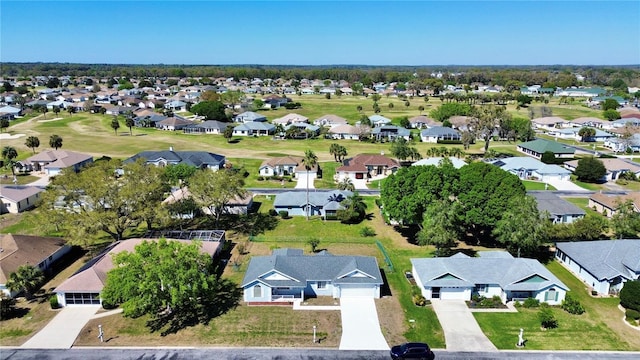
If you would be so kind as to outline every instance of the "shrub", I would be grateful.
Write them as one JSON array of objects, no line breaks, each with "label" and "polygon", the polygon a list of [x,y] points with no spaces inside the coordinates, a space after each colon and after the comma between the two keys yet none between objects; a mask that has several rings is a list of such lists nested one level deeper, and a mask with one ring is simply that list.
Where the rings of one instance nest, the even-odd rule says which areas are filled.
[{"label": "shrub", "polygon": [[264,177],[262,176],[258,176],[257,179],[257,181],[264,181]]},{"label": "shrub", "polygon": [[0,320],[4,320],[9,318],[12,314],[15,309],[15,305],[16,303],[15,299],[10,297],[6,296],[4,292],[0,292]]},{"label": "shrub", "polygon": [[625,308],[640,311],[640,280],[635,280],[633,281],[627,281],[620,292],[620,304]]},{"label": "shrub", "polygon": [[523,306],[526,308],[535,308],[540,306],[540,302],[537,299],[529,297],[524,301]]},{"label": "shrub", "polygon": [[284,210],[282,210],[278,212],[279,216],[283,219],[288,219],[289,217],[289,215],[288,211]]},{"label": "shrub", "polygon": [[60,306],[58,300],[57,295],[53,294],[49,299],[49,302],[52,309],[56,309],[60,308]]},{"label": "shrub", "polygon": [[413,301],[416,306],[423,306],[427,305],[427,301],[425,297],[423,295],[419,294],[413,296]]},{"label": "shrub", "polygon": [[583,307],[577,299],[573,298],[572,294],[567,293],[565,298],[562,303],[561,308],[571,314],[578,315],[583,314],[585,311],[584,307]]},{"label": "shrub", "polygon": [[[598,295],[598,291],[596,290],[592,290],[591,293],[592,296],[596,296]],[[602,214],[605,216],[606,216],[606,214]]]},{"label": "shrub", "polygon": [[486,308],[495,308],[502,307],[502,301],[500,297],[496,295],[491,298],[483,298],[478,304],[479,307]]},{"label": "shrub", "polygon": [[360,235],[363,237],[372,237],[376,235],[376,234],[375,230],[368,226],[364,226],[360,231]]},{"label": "shrub", "polygon": [[542,306],[539,311],[538,315],[540,322],[542,328],[549,329],[557,328],[558,326],[557,320],[553,314],[552,310],[550,307],[546,306]]},{"label": "shrub", "polygon": [[626,318],[629,319],[636,320],[640,320],[640,312],[632,309],[626,309],[625,314]]},{"label": "shrub", "polygon": [[271,208],[270,210],[269,208],[268,214],[271,216],[277,216],[278,214],[278,213],[275,209]]}]

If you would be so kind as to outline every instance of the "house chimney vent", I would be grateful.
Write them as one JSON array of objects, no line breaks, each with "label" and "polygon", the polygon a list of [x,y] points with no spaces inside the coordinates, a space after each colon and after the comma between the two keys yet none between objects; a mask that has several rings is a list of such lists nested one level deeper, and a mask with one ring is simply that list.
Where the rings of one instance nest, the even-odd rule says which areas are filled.
[{"label": "house chimney vent", "polygon": [[168,150],[173,152],[174,150],[173,146],[171,146],[168,148],[170,149]]}]

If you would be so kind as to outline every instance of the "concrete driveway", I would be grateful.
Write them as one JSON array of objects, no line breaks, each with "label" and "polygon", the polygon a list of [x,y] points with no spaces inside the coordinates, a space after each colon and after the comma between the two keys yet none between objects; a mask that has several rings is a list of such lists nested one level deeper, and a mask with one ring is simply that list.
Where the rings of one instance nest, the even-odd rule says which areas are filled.
[{"label": "concrete driveway", "polygon": [[564,191],[581,191],[588,192],[589,190],[583,188],[570,181],[566,180],[551,180],[551,179],[545,182],[551,185],[557,189],[557,190]]},{"label": "concrete driveway", "polygon": [[311,173],[309,174],[305,172],[298,172],[297,175],[297,183],[295,187],[297,189],[306,189],[307,187],[307,177],[309,177],[308,182],[309,189],[314,189],[314,181],[316,177],[316,173]]},{"label": "concrete driveway", "polygon": [[339,350],[389,350],[389,347],[381,331],[375,303],[373,298],[361,297],[342,297],[340,300],[340,305],[342,324],[342,335]]},{"label": "concrete driveway", "polygon": [[[497,351],[497,349],[482,332],[466,303],[462,300],[432,300],[432,306],[437,315],[443,329],[445,337],[447,351]],[[517,341],[517,333],[515,338],[514,341]]]},{"label": "concrete driveway", "polygon": [[[70,349],[82,329],[100,308],[100,305],[85,305],[87,306],[66,307],[61,310],[47,325],[30,339],[23,344],[20,348],[42,349],[46,348],[51,349]],[[96,344],[100,341],[96,339]]]}]

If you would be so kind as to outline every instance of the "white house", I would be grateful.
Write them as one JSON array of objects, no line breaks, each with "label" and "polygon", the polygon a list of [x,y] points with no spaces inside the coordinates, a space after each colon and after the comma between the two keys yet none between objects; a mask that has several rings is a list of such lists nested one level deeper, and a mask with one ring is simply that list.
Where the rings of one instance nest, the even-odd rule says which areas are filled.
[{"label": "white house", "polygon": [[44,190],[42,188],[34,186],[14,186],[6,185],[1,187],[0,188],[0,214],[9,213],[16,214],[35,207],[36,204],[40,197],[40,193]]},{"label": "white house", "polygon": [[470,300],[473,295],[488,297],[499,296],[504,304],[509,301],[520,301],[530,297],[553,305],[560,305],[569,288],[535,259],[519,258],[513,258],[509,253],[502,251],[478,252],[480,257],[473,258],[461,253],[445,258],[411,258],[412,268],[412,273],[422,294],[426,299],[459,300]]}]

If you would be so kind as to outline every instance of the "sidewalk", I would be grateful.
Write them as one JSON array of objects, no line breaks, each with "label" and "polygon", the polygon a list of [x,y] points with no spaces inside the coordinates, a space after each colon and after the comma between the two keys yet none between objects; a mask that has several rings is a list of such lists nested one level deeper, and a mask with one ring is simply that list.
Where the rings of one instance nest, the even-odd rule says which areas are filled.
[{"label": "sidewalk", "polygon": [[82,329],[100,308],[100,305],[86,305],[88,306],[67,307],[63,308],[47,325],[30,339],[23,344],[20,348],[37,349],[70,349]]}]

